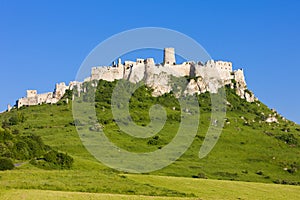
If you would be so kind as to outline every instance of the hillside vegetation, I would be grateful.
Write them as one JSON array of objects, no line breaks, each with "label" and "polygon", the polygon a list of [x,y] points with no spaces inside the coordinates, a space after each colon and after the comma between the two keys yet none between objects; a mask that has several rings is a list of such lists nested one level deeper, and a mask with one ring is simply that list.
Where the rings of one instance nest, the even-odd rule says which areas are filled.
[{"label": "hillside vegetation", "polygon": [[[106,193],[129,194],[159,196],[194,197],[201,197],[201,195],[178,187],[174,188],[151,181],[142,180],[145,175],[127,175],[104,166],[88,153],[82,144],[76,130],[75,125],[83,125],[83,121],[74,120],[72,116],[72,102],[66,103],[65,98],[72,96],[71,91],[57,104],[26,107],[6,113],[0,115],[2,126],[0,130],[0,157],[11,160],[17,166],[13,170],[0,172],[0,186],[7,189],[33,189]],[[189,149],[175,162],[169,166],[151,173],[152,175],[186,177],[196,179],[212,179],[231,180],[270,183],[275,187],[275,183],[279,184],[300,185],[300,146],[300,126],[283,118],[277,113],[259,101],[252,103],[247,102],[236,95],[234,89],[226,88],[227,102],[227,114],[224,129],[214,149],[204,159],[199,159],[198,154],[208,128],[211,124],[211,101],[209,92],[197,96],[200,107],[200,124],[198,133]],[[149,110],[151,106],[158,103],[165,107],[167,114],[167,121],[163,129],[153,137],[144,139],[140,138],[134,138],[122,132],[116,124],[111,114],[111,95],[116,82],[99,81],[95,98],[97,115],[100,126],[93,126],[89,129],[95,131],[101,127],[109,139],[119,147],[132,152],[148,152],[161,148],[170,142],[176,133],[180,122],[180,110],[179,104],[173,94],[166,94],[160,97],[152,97],[150,88],[142,87],[135,91],[130,101],[130,113],[132,118],[138,125],[145,126],[150,122],[149,115]],[[93,87],[88,90],[79,101],[84,104],[93,100]],[[274,116],[278,119],[278,123],[269,123],[265,122],[269,115]],[[294,190],[281,190],[294,194]]]}]

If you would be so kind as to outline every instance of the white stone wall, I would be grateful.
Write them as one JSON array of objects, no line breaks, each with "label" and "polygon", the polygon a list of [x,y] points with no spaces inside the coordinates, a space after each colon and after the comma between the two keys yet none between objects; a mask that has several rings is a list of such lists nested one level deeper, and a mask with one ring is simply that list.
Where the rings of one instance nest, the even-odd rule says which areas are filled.
[{"label": "white stone wall", "polygon": [[92,68],[91,80],[98,80],[102,79],[108,81],[112,81],[121,79],[125,79],[131,82],[136,83],[142,80],[150,87],[154,89],[153,95],[158,96],[171,91],[171,87],[169,81],[169,76],[171,75],[177,77],[198,77],[196,81],[189,83],[186,93],[200,93],[208,91],[213,93],[217,92],[219,88],[232,82],[231,80],[235,79],[237,83],[237,94],[243,98],[245,98],[249,101],[254,101],[254,97],[253,94],[245,93],[246,87],[243,70],[240,69],[235,71],[232,70],[232,63],[230,62],[209,60],[204,64],[191,62],[191,61],[180,64],[172,65],[174,64],[155,64],[153,58],[147,59],[138,59],[135,61],[125,61],[124,65],[118,63],[118,67],[102,67]]},{"label": "white stone wall", "polygon": [[56,103],[63,97],[67,89],[73,88],[76,84],[80,90],[80,87],[81,83],[77,82],[73,81],[75,82],[70,82],[70,84],[68,87],[63,81],[62,83],[58,83],[56,84],[54,92],[50,92],[41,94],[38,94],[36,90],[27,90],[26,93],[27,94],[26,97],[25,97],[18,99],[17,104],[17,108],[19,108],[23,106],[26,106],[37,105],[45,103],[52,103],[50,104]]},{"label": "white stone wall", "polygon": [[67,86],[66,85],[64,82],[60,82],[62,83],[57,83],[55,87],[54,96],[54,98],[59,99],[61,99],[65,93],[66,89],[70,88]]},{"label": "white stone wall", "polygon": [[30,98],[31,97],[35,97],[37,94],[37,90],[27,90],[26,93],[27,94],[26,97]]},{"label": "white stone wall", "polygon": [[[234,78],[235,82],[236,94],[250,102],[255,101],[253,93],[247,90],[247,86],[245,81],[244,72],[240,69],[233,72],[232,63],[230,62],[209,60],[204,65],[200,62],[197,63],[190,61],[179,64],[175,64],[175,54],[173,48],[165,48],[164,63],[156,65],[153,58],[141,59],[140,58],[135,61],[125,61],[123,65],[120,58],[117,63],[112,66],[93,67],[91,71],[91,76],[85,79],[85,81],[100,80],[112,81],[116,80],[125,79],[135,83],[144,80],[147,86],[148,86],[154,89],[153,95],[158,96],[171,91],[170,78],[171,76],[180,77],[188,77],[192,78],[188,84],[186,89],[185,94],[203,93],[207,91],[214,93],[216,93],[220,87],[230,84],[232,88],[234,87],[232,81]],[[18,100],[17,105],[18,108],[24,105],[35,105],[43,103],[57,103],[63,96],[68,88],[72,90],[77,85],[78,94],[85,92],[81,82],[72,81],[68,86],[64,83],[57,83],[54,92],[52,93],[37,94],[37,90],[27,90],[27,96]]]},{"label": "white stone wall", "polygon": [[100,79],[109,81],[113,81],[116,79],[118,80],[123,78],[124,74],[124,66],[122,65],[115,67],[106,66],[102,67],[93,67],[92,70],[91,76],[91,80],[100,80]]}]

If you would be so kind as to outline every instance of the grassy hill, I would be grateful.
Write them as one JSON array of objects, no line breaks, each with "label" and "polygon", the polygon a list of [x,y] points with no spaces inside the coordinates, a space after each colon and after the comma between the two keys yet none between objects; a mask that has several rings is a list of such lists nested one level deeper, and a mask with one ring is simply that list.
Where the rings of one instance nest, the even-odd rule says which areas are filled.
[{"label": "grassy hill", "polygon": [[[274,183],[294,185],[299,185],[300,177],[300,149],[299,145],[300,133],[300,126],[283,118],[260,102],[249,103],[237,96],[233,89],[226,88],[227,99],[228,103],[225,127],[217,144],[207,157],[199,159],[198,154],[206,132],[210,124],[210,95],[207,93],[197,96],[200,103],[200,129],[188,151],[174,163],[163,169],[150,173],[153,176],[145,175],[130,175],[108,168],[96,160],[83,146],[78,135],[74,124],[83,122],[74,122],[72,114],[72,101],[67,104],[63,100],[56,105],[43,105],[27,107],[1,114],[0,119],[3,127],[0,131],[1,157],[11,157],[14,163],[20,165],[13,170],[0,172],[0,185],[7,190],[18,189],[27,189],[120,194],[181,197],[209,197],[197,191],[207,187],[205,183],[209,184],[212,179],[231,180],[233,184],[245,184],[239,188],[232,188],[230,194],[241,192],[241,187],[248,187],[247,182],[271,183],[264,186],[285,193],[292,199],[300,195],[298,186],[287,186],[275,185]],[[167,112],[168,119],[164,127],[156,136],[144,139],[131,137],[119,130],[112,117],[110,103],[110,96],[116,83],[100,81],[95,98],[96,102],[97,117],[107,137],[121,148],[134,152],[147,152],[161,148],[172,140],[177,131],[180,121],[179,103],[171,93],[157,98],[151,96],[151,90],[145,87],[139,88],[134,94],[130,101],[130,112],[133,119],[138,125],[145,126],[150,122],[148,113],[151,106],[158,103],[164,106]],[[28,157],[19,157],[13,154],[16,144],[29,137],[41,138],[45,149],[41,152]],[[71,157],[74,162],[69,169],[55,165],[37,165],[36,161],[45,161],[45,153],[52,151]],[[270,115],[277,115],[278,123],[268,123],[264,120]],[[88,92],[79,100],[83,103],[88,103],[91,99]],[[185,181],[195,188],[191,190],[184,189]],[[212,182],[216,184],[227,183],[218,187],[227,190],[225,186],[229,182]],[[174,182],[184,183],[173,187]],[[164,179],[169,181],[162,185]],[[252,189],[253,196],[256,190]],[[10,123],[15,119],[17,119],[14,123]],[[243,195],[250,191],[244,191]],[[173,179],[168,176],[177,177]],[[178,178],[187,177],[191,179]],[[237,183],[233,181],[244,181]]]}]

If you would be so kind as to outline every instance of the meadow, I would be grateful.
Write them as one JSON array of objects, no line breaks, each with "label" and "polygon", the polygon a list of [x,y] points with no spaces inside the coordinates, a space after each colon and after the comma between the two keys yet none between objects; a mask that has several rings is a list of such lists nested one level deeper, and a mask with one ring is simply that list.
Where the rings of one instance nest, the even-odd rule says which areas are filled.
[{"label": "meadow", "polygon": [[[203,94],[197,97],[200,103],[200,128],[191,146],[177,161],[162,169],[150,173],[140,174],[134,174],[126,173],[109,168],[102,164],[91,155],[83,145],[76,130],[75,123],[81,123],[82,128],[90,124],[82,119],[74,120],[72,114],[72,102],[66,103],[64,99],[56,105],[42,105],[26,107],[6,113],[0,115],[1,122],[9,119],[13,116],[23,114],[25,121],[9,126],[12,136],[16,138],[22,135],[33,135],[40,136],[44,143],[54,150],[70,155],[74,159],[74,163],[70,169],[44,169],[31,164],[29,160],[13,159],[14,163],[21,165],[12,170],[0,172],[0,199],[11,199],[15,197],[30,199],[37,196],[41,199],[51,199],[54,195],[58,199],[95,199],[99,198],[112,199],[146,199],[155,196],[159,199],[177,198],[216,199],[299,199],[300,172],[299,147],[300,129],[299,125],[279,117],[279,123],[268,123],[264,121],[268,115],[276,113],[260,102],[249,103],[235,95],[233,90],[227,89],[227,108],[225,126],[219,139],[213,150],[204,159],[199,159],[198,154],[207,130],[211,123],[210,100],[209,94]],[[131,99],[130,112],[133,120],[142,126],[150,122],[148,111],[153,104],[159,103],[165,107],[168,119],[164,127],[155,137],[147,138],[134,138],[120,131],[112,117],[109,98],[114,84],[102,82],[98,88],[96,95],[96,103],[97,117],[107,137],[119,147],[134,152],[144,152],[157,150],[172,140],[178,128],[180,121],[180,110],[172,107],[178,108],[178,104],[171,94],[156,98],[151,96],[146,88],[140,88]],[[82,96],[81,104],[89,103],[90,96]],[[91,130],[97,132],[97,127],[87,127]],[[4,140],[3,144],[7,145]]]}]

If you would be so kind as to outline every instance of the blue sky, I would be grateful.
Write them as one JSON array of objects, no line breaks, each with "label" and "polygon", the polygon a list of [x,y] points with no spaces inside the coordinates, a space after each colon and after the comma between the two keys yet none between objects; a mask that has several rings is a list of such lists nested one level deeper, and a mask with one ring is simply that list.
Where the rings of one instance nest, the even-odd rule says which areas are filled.
[{"label": "blue sky", "polygon": [[299,88],[300,84],[300,3],[296,1],[249,1],[213,1],[179,1],[169,0],[161,1],[157,0],[145,1],[54,1],[17,1],[1,0],[0,5],[0,99],[0,110],[5,110],[7,103],[14,104],[15,100],[25,95],[26,89],[36,89],[40,92],[52,91],[56,82],[74,80],[78,69],[84,59],[92,49],[102,41],[115,34],[130,29],[142,27],[162,27],[172,29],[183,33],[193,38],[205,48],[214,60],[230,60],[236,68],[244,68],[249,89],[253,91],[259,99],[270,107],[275,109],[288,118],[300,123]]}]

